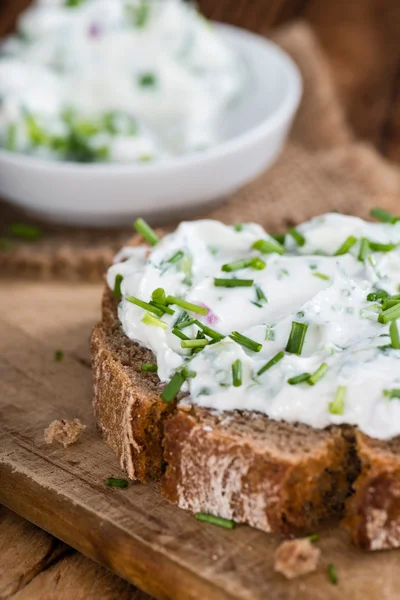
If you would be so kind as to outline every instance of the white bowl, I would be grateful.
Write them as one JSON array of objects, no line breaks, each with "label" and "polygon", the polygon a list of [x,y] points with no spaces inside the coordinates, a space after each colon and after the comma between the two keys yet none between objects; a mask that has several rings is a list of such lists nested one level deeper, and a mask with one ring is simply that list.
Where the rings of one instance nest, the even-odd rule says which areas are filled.
[{"label": "white bowl", "polygon": [[215,147],[202,153],[171,158],[159,163],[138,165],[134,164],[85,164],[50,161],[0,150],[0,196],[38,216],[53,221],[77,225],[110,226],[125,224],[139,215],[158,222],[175,215],[181,217],[202,205],[221,199],[257,176],[273,162],[281,150],[301,98],[301,79],[298,69],[289,57],[273,43],[259,36],[231,26],[216,24],[216,29],[228,45],[243,58],[249,71],[248,87],[225,113],[220,126],[223,140]]}]

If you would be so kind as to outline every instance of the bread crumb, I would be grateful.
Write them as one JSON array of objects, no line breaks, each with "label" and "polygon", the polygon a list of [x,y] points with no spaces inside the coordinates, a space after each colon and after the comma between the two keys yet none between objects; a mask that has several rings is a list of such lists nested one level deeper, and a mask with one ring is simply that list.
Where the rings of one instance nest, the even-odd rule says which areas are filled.
[{"label": "bread crumb", "polygon": [[315,571],[320,555],[320,550],[313,545],[308,538],[284,541],[275,552],[274,570],[282,574],[288,579],[292,579],[305,574]]},{"label": "bread crumb", "polygon": [[54,440],[66,447],[76,442],[86,428],[79,419],[76,418],[72,420],[55,420],[44,430],[44,439],[47,444],[51,444]]}]

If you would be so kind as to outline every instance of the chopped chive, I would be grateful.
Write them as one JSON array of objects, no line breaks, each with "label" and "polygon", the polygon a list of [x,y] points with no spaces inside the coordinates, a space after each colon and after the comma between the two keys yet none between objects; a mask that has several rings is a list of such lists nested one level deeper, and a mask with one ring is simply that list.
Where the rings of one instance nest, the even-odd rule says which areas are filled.
[{"label": "chopped chive", "polygon": [[319,272],[314,272],[311,274],[315,277],[319,278],[323,280],[330,280],[330,276],[327,275]]},{"label": "chopped chive", "polygon": [[268,300],[263,291],[261,287],[256,284],[254,285],[256,292],[257,300],[260,304],[267,303],[268,303]]},{"label": "chopped chive", "polygon": [[296,376],[292,377],[288,379],[288,383],[291,385],[295,385],[308,381],[310,377],[310,374],[308,373],[303,373]]},{"label": "chopped chive", "polygon": [[204,333],[202,332],[204,331],[198,330],[196,336],[195,340],[196,339],[206,339],[206,337]]},{"label": "chopped chive", "polygon": [[55,362],[60,362],[62,361],[64,356],[64,352],[61,350],[56,350],[54,354],[54,358]]},{"label": "chopped chive", "polygon": [[149,303],[143,301],[133,296],[128,296],[127,295],[126,300],[160,317],[164,315],[164,310],[153,305]]},{"label": "chopped chive", "polygon": [[152,293],[152,300],[157,303],[160,304],[165,305],[166,303],[166,296],[165,292],[163,288],[156,288]]},{"label": "chopped chive", "polygon": [[370,240],[369,241],[369,245],[371,250],[377,252],[389,252],[395,249],[397,246],[396,244],[392,243],[385,244],[381,243],[374,242]]},{"label": "chopped chive", "polygon": [[311,543],[319,541],[320,537],[319,534],[315,533],[310,535],[305,539],[308,539]]},{"label": "chopped chive", "polygon": [[213,341],[217,342],[222,340],[225,336],[216,331],[197,320],[195,320],[195,324],[199,327],[206,336],[210,337]]},{"label": "chopped chive", "polygon": [[233,386],[238,387],[242,385],[242,364],[241,362],[238,358],[232,365],[232,372]]},{"label": "chopped chive", "polygon": [[152,326],[156,326],[161,328],[163,329],[167,329],[167,323],[158,317],[153,314],[146,312],[142,319],[141,320],[144,324]]},{"label": "chopped chive", "polygon": [[235,231],[239,232],[243,231],[243,224],[241,223],[236,223],[232,226],[234,227]]},{"label": "chopped chive", "polygon": [[185,276],[183,280],[183,283],[187,285],[192,285],[192,271],[193,259],[191,255],[185,255],[184,259],[182,261],[181,268]]},{"label": "chopped chive", "polygon": [[400,299],[392,298],[393,297],[389,297],[385,299],[384,299],[382,303],[382,310],[387,310],[387,309],[392,307],[395,306],[400,303]]},{"label": "chopped chive", "polygon": [[129,484],[127,480],[125,479],[111,477],[107,479],[106,480],[106,484],[108,487],[119,488],[123,488],[121,489],[127,488]]},{"label": "chopped chive", "polygon": [[391,321],[389,330],[390,334],[391,341],[392,347],[396,349],[400,349],[400,338],[396,320],[392,320],[394,321]]},{"label": "chopped chive", "polygon": [[194,371],[190,370],[186,367],[184,367],[181,372],[183,376],[187,379],[196,377],[197,373]]},{"label": "chopped chive", "polygon": [[170,380],[161,394],[161,397],[164,402],[169,403],[173,401],[176,395],[179,391],[185,381],[185,376],[181,373],[175,373]]},{"label": "chopped chive", "polygon": [[115,278],[114,291],[113,289],[114,296],[117,300],[121,300],[122,296],[121,289],[121,284],[123,280],[123,276],[121,274],[117,274]]},{"label": "chopped chive", "polygon": [[147,363],[143,363],[141,366],[141,371],[144,372],[157,372],[157,365],[155,364]]},{"label": "chopped chive", "polygon": [[178,324],[176,322],[174,328],[178,330],[182,330],[196,323],[197,320],[193,318],[191,320],[189,317],[189,319],[182,322]]},{"label": "chopped chive", "polygon": [[333,402],[329,403],[329,412],[332,414],[343,415],[344,411],[346,391],[347,391],[346,386],[338,386]]},{"label": "chopped chive", "polygon": [[170,315],[174,315],[175,313],[176,312],[172,309],[163,304],[161,304],[152,300],[150,302],[151,305],[156,307],[163,311],[163,314],[166,313]]},{"label": "chopped chive", "polygon": [[275,240],[268,240],[260,239],[253,243],[252,248],[258,250],[263,253],[277,253],[281,255],[285,254],[285,250],[284,246]]},{"label": "chopped chive", "polygon": [[361,261],[365,261],[365,260],[370,253],[370,248],[368,239],[364,238],[361,238],[360,251],[359,250],[358,260]]},{"label": "chopped chive", "polygon": [[197,520],[205,522],[229,529],[235,529],[235,522],[230,520],[203,513],[198,512],[195,516]]},{"label": "chopped chive", "polygon": [[184,311],[180,313],[180,314],[175,322],[174,327],[180,329],[185,327],[189,325],[185,324],[189,321],[193,321],[189,315]]},{"label": "chopped chive", "polygon": [[392,389],[388,390],[383,390],[383,394],[391,399],[396,398],[396,399],[400,399],[400,389]]},{"label": "chopped chive", "polygon": [[398,222],[400,218],[385,210],[380,208],[373,208],[370,212],[371,216],[372,216],[381,222],[386,223],[394,224]]},{"label": "chopped chive", "polygon": [[257,372],[257,376],[260,376],[269,369],[280,361],[284,356],[284,352],[280,351]]},{"label": "chopped chive", "polygon": [[265,340],[270,341],[274,341],[275,339],[275,332],[273,326],[268,326],[267,324],[266,329]]},{"label": "chopped chive", "polygon": [[160,238],[152,228],[141,218],[140,218],[135,221],[134,226],[136,230],[149,244],[153,246],[158,243]]},{"label": "chopped chive", "polygon": [[171,296],[167,296],[166,300],[167,304],[173,304],[182,308],[189,311],[206,316],[210,310],[208,308],[188,302],[184,300],[177,297]]},{"label": "chopped chive", "polygon": [[311,385],[315,385],[325,374],[328,369],[328,365],[326,363],[322,363],[318,369],[309,377],[308,382]]},{"label": "chopped chive", "polygon": [[27,224],[18,223],[14,223],[9,226],[9,234],[14,237],[18,238],[25,241],[37,241],[42,237],[43,233],[41,229],[35,226]]},{"label": "chopped chive", "polygon": [[327,569],[328,573],[328,576],[330,581],[333,585],[337,585],[338,583],[338,577],[337,573],[333,564],[329,564]]},{"label": "chopped chive", "polygon": [[262,348],[262,344],[255,341],[243,335],[236,331],[234,331],[229,337],[234,341],[239,344],[246,348],[255,352],[259,352]]},{"label": "chopped chive", "polygon": [[289,233],[295,241],[299,247],[303,247],[305,245],[306,241],[305,237],[296,229],[291,227],[288,231],[288,235]]},{"label": "chopped chive", "polygon": [[184,254],[182,251],[178,251],[166,262],[170,263],[175,264],[182,260],[184,256]]},{"label": "chopped chive", "polygon": [[376,292],[372,292],[367,295],[367,301],[371,301],[372,302],[383,299],[388,297],[390,295],[384,290],[377,290]]},{"label": "chopped chive", "polygon": [[209,344],[209,340],[205,339],[186,339],[181,341],[181,347],[184,348],[202,348]]},{"label": "chopped chive", "polygon": [[231,263],[225,264],[222,267],[222,271],[227,272],[231,272],[242,269],[250,267],[259,270],[265,269],[266,263],[258,257],[252,257],[254,258],[243,259],[237,260]]},{"label": "chopped chive", "polygon": [[238,279],[234,278],[230,279],[220,278],[214,278],[214,285],[217,287],[224,287],[228,288],[239,287],[250,287],[252,286],[254,282],[253,280],[243,279]]},{"label": "chopped chive", "polygon": [[143,73],[138,76],[138,84],[143,87],[154,87],[156,83],[157,79],[154,73],[149,72],[147,73]]},{"label": "chopped chive", "polygon": [[174,328],[173,327],[172,332],[173,334],[182,340],[189,340],[190,338],[183,333],[180,329]]},{"label": "chopped chive", "polygon": [[286,233],[277,233],[275,234],[270,234],[272,238],[276,240],[276,241],[282,245],[284,244],[285,240]]},{"label": "chopped chive", "polygon": [[308,324],[300,323],[293,321],[292,323],[291,330],[287,344],[286,349],[287,352],[299,355],[301,355],[308,327]]},{"label": "chopped chive", "polygon": [[338,249],[334,254],[334,256],[338,256],[343,255],[349,252],[350,249],[356,244],[357,240],[358,239],[353,236],[349,236]]},{"label": "chopped chive", "polygon": [[378,317],[378,322],[385,324],[393,320],[400,318],[400,304],[396,303],[397,304],[381,312]]}]

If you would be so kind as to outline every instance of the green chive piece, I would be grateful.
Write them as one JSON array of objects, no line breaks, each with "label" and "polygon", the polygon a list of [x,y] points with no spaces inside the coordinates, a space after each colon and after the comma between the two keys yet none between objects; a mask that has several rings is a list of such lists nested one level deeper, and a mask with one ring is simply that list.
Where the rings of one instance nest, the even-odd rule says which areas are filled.
[{"label": "green chive piece", "polygon": [[108,487],[119,488],[123,488],[121,489],[127,488],[129,484],[127,480],[118,478],[111,477],[106,480],[106,484]]},{"label": "green chive piece", "polygon": [[196,513],[195,517],[197,520],[215,525],[228,529],[235,529],[235,522],[230,520],[203,513]]},{"label": "green chive piece", "polygon": [[167,323],[158,317],[153,314],[146,312],[142,319],[141,320],[144,324],[152,326],[156,326],[161,328],[163,329],[167,329]]},{"label": "green chive piece", "polygon": [[241,223],[235,223],[233,226],[235,231],[238,232],[244,231],[243,230],[243,224]]},{"label": "green chive piece", "polygon": [[225,264],[222,267],[222,271],[227,272],[231,272],[242,269],[247,268],[253,268],[258,270],[262,270],[265,268],[266,264],[264,261],[257,257],[252,257],[254,258],[242,259],[238,260],[231,263]]},{"label": "green chive piece", "polygon": [[157,303],[160,304],[165,305],[166,303],[166,296],[165,292],[163,288],[156,288],[152,293],[152,300]]},{"label": "green chive piece", "polygon": [[296,229],[291,227],[288,231],[288,233],[295,241],[299,247],[303,247],[305,245],[306,241],[305,237]]},{"label": "green chive piece", "polygon": [[184,311],[182,312],[181,312],[176,321],[174,325],[174,327],[180,329],[189,326],[185,324],[190,320],[194,320]]},{"label": "green chive piece", "polygon": [[150,305],[154,306],[157,308],[158,308],[163,311],[163,314],[168,313],[166,314],[173,315],[175,314],[175,311],[172,309],[163,304],[161,304],[152,300],[150,301]]},{"label": "green chive piece", "polygon": [[315,385],[325,374],[328,369],[328,365],[326,363],[322,363],[318,369],[311,375],[310,376],[308,380],[309,385]]},{"label": "green chive piece", "polygon": [[267,303],[268,303],[268,300],[263,291],[261,287],[256,284],[254,285],[256,292],[257,300],[260,304]]},{"label": "green chive piece", "polygon": [[143,87],[153,87],[156,85],[157,79],[155,74],[150,72],[146,73],[143,73],[138,76],[138,84]]},{"label": "green chive piece", "polygon": [[400,304],[396,303],[397,304],[391,307],[386,310],[382,311],[378,317],[378,322],[385,324],[389,322],[397,319],[400,318]]},{"label": "green chive piece", "polygon": [[275,332],[273,326],[271,326],[267,325],[266,328],[265,340],[270,341],[275,341]]},{"label": "green chive piece", "polygon": [[360,251],[359,250],[358,260],[361,261],[365,261],[365,260],[370,253],[370,248],[368,239],[364,238],[361,238]]},{"label": "green chive piece", "polygon": [[152,372],[156,373],[158,369],[156,364],[147,363],[143,363],[141,366],[141,371],[144,372]]},{"label": "green chive piece", "polygon": [[188,319],[183,321],[179,323],[176,322],[174,328],[180,330],[184,329],[194,324],[196,324],[197,320],[193,318],[188,318]]},{"label": "green chive piece", "polygon": [[333,564],[331,564],[333,563],[329,564],[327,569],[328,573],[328,576],[330,581],[333,585],[337,585],[339,580],[338,581],[338,576],[335,568]]},{"label": "green chive piece", "polygon": [[60,362],[62,361],[64,356],[64,352],[61,350],[56,350],[54,354],[54,358],[55,362]]},{"label": "green chive piece", "polygon": [[392,347],[396,349],[400,349],[400,338],[396,320],[392,320],[394,321],[391,321],[389,330],[390,334],[391,341]]},{"label": "green chive piece", "polygon": [[397,223],[400,219],[400,218],[385,210],[380,208],[373,208],[370,212],[371,216],[372,216],[381,222],[386,223],[393,224]]},{"label": "green chive piece", "polygon": [[286,234],[284,233],[278,233],[274,234],[270,234],[272,238],[276,240],[279,244],[283,245],[285,241],[285,238]]},{"label": "green chive piece", "polygon": [[390,295],[384,290],[377,290],[376,292],[372,292],[367,295],[367,301],[375,302],[375,301],[379,300],[383,300],[383,299],[388,297]]},{"label": "green chive piece", "polygon": [[320,537],[319,534],[315,533],[308,536],[307,539],[312,543],[319,541]]},{"label": "green chive piece", "polygon": [[349,236],[338,249],[334,254],[334,256],[338,256],[343,255],[349,252],[350,249],[356,244],[357,240],[358,239],[353,236]]},{"label": "green chive piece", "polygon": [[260,376],[269,369],[280,361],[284,356],[284,352],[280,351],[257,372],[257,376]]},{"label": "green chive piece", "polygon": [[303,373],[296,376],[292,377],[288,379],[288,383],[291,385],[296,385],[300,383],[307,382],[309,381],[310,375],[309,373]]},{"label": "green chive piece", "polygon": [[262,348],[262,344],[255,341],[243,335],[236,331],[234,331],[229,337],[234,341],[239,344],[246,348],[255,352],[259,352]]},{"label": "green chive piece", "polygon": [[199,327],[204,334],[212,339],[214,342],[218,342],[225,338],[225,336],[216,331],[197,320],[195,320],[195,324]]},{"label": "green chive piece", "polygon": [[332,414],[343,415],[344,411],[345,403],[345,398],[347,389],[346,386],[338,386],[333,402],[329,403],[329,412]]},{"label": "green chive piece", "polygon": [[37,241],[42,237],[43,233],[41,229],[35,226],[27,224],[18,223],[14,223],[9,226],[9,234],[14,237],[26,241]]},{"label": "green chive piece", "polygon": [[291,330],[287,344],[286,349],[287,352],[299,355],[301,355],[308,327],[308,324],[300,323],[293,321],[292,323]]},{"label": "green chive piece", "polygon": [[285,250],[284,246],[275,240],[265,240],[261,239],[253,243],[252,248],[258,250],[263,253],[277,253],[281,255],[285,254]]},{"label": "green chive piece", "polygon": [[314,272],[311,274],[315,277],[319,278],[323,280],[330,280],[330,276],[327,275],[319,272]]},{"label": "green chive piece", "polygon": [[193,259],[191,255],[185,255],[184,259],[182,260],[182,264],[181,266],[182,270],[185,275],[183,282],[187,285],[192,285],[192,273]]},{"label": "green chive piece", "polygon": [[182,251],[178,251],[166,262],[170,263],[175,264],[182,260],[184,256],[184,254]]},{"label": "green chive piece", "polygon": [[182,299],[172,296],[167,296],[166,300],[167,304],[173,304],[182,308],[189,311],[206,316],[210,310],[208,308],[188,302]]},{"label": "green chive piece", "polygon": [[388,390],[383,390],[383,394],[391,399],[396,398],[396,399],[400,399],[400,389],[392,389]]},{"label": "green chive piece", "polygon": [[202,348],[209,344],[209,340],[205,339],[186,339],[181,341],[181,347],[184,348]]},{"label": "green chive piece", "polygon": [[175,373],[165,388],[161,395],[162,400],[167,403],[169,403],[173,401],[176,395],[179,391],[185,381],[185,376],[181,373]]},{"label": "green chive piece", "polygon": [[369,246],[372,251],[377,252],[389,252],[395,249],[397,246],[396,244],[392,243],[385,244],[381,243],[374,242],[370,240],[369,241]]},{"label": "green chive piece", "polygon": [[183,376],[187,379],[196,377],[197,373],[194,371],[190,370],[186,367],[184,367],[181,372]]},{"label": "green chive piece", "polygon": [[136,230],[149,244],[153,246],[158,243],[160,238],[152,228],[141,218],[140,218],[135,221],[134,226]]},{"label": "green chive piece", "polygon": [[224,287],[228,288],[239,287],[250,287],[252,286],[254,282],[253,280],[243,279],[238,279],[234,278],[230,279],[218,278],[214,278],[214,285],[217,287]]},{"label": "green chive piece", "polygon": [[385,299],[384,299],[382,303],[382,310],[384,310],[384,311],[399,304],[400,303],[400,299],[392,298],[394,297],[390,297]]},{"label": "green chive piece", "polygon": [[173,334],[182,340],[189,340],[190,338],[184,334],[181,330],[177,328],[173,328],[172,331]]},{"label": "green chive piece", "polygon": [[114,291],[113,289],[114,296],[117,300],[121,300],[122,296],[121,289],[121,284],[123,280],[123,276],[121,274],[117,274],[115,278]]},{"label": "green chive piece", "polygon": [[163,309],[157,307],[141,300],[133,296],[128,296],[127,295],[126,300],[160,317],[163,316],[164,312]]},{"label": "green chive piece", "polygon": [[232,372],[233,386],[238,387],[242,385],[242,364],[241,362],[238,358],[232,365]]}]

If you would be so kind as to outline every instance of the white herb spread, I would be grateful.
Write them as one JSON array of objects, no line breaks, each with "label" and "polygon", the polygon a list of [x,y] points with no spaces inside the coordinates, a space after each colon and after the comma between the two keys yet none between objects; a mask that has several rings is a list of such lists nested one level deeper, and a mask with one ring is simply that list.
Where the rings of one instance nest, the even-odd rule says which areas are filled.
[{"label": "white herb spread", "polygon": [[243,75],[240,61],[222,41],[209,23],[199,15],[192,4],[176,0],[39,0],[19,18],[17,34],[7,39],[0,47],[0,147],[46,158],[86,162],[106,160],[118,162],[146,162],[158,158],[201,150],[219,142],[218,119],[222,112],[243,86]]},{"label": "white herb spread", "polygon": [[[400,274],[400,223],[369,223],[357,218],[331,213],[303,224],[292,235],[286,234],[284,249],[257,224],[245,224],[236,227],[209,220],[182,223],[175,232],[164,237],[154,247],[124,248],[108,272],[108,284],[113,290],[117,274],[122,276],[119,316],[123,330],[128,337],[153,351],[157,361],[159,378],[165,382],[184,367],[191,372],[182,389],[189,390],[192,403],[220,410],[242,410],[259,411],[274,419],[302,422],[318,428],[340,423],[354,424],[370,436],[383,439],[400,434],[400,344],[395,317],[400,317],[400,297],[390,297],[399,294]],[[192,324],[178,330],[192,341],[205,324],[225,338],[217,342],[206,331],[199,351],[181,348],[182,340],[171,330],[184,311],[172,302],[166,306],[175,314],[154,314],[126,299],[132,297],[149,303],[156,288],[163,288],[166,294],[205,308],[206,316],[187,310],[188,318],[196,318],[201,325]],[[219,287],[214,279],[249,280],[244,287]],[[221,270],[235,261],[259,258],[249,266],[237,270]],[[248,339],[236,341],[227,336],[237,331]],[[278,359],[258,374],[278,354]]]}]

